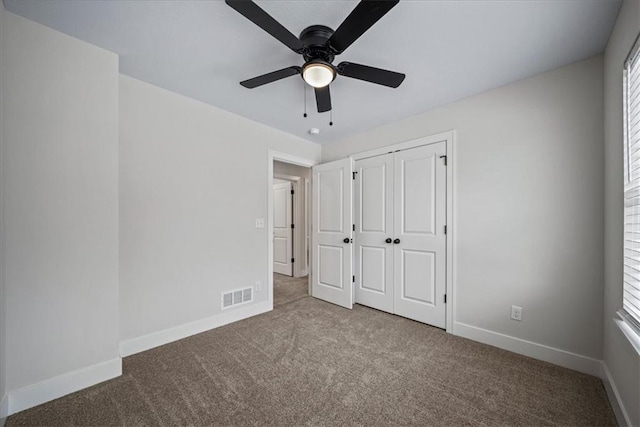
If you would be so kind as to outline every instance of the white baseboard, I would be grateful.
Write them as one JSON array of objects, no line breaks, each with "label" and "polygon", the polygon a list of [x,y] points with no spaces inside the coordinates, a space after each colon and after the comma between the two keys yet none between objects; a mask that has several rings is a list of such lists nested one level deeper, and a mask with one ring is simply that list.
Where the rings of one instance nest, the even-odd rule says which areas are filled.
[{"label": "white baseboard", "polygon": [[6,395],[5,394],[0,402],[0,427],[3,427],[8,416],[8,396]]},{"label": "white baseboard", "polygon": [[9,391],[8,396],[8,416],[30,408],[102,382],[122,375],[122,361],[120,357],[65,374],[34,384],[23,387],[16,390]]},{"label": "white baseboard", "polygon": [[602,377],[602,361],[563,350],[510,336],[462,323],[455,322],[452,334],[480,342],[523,355],[598,377]]},{"label": "white baseboard", "polygon": [[120,342],[120,353],[122,357],[128,356],[166,344],[231,323],[260,314],[273,310],[272,305],[268,300],[260,303],[229,309],[215,316],[192,322],[175,327],[139,337]]},{"label": "white baseboard", "polygon": [[617,421],[619,426],[632,426],[629,416],[620,397],[620,395],[612,376],[605,362],[602,362],[602,380]]}]

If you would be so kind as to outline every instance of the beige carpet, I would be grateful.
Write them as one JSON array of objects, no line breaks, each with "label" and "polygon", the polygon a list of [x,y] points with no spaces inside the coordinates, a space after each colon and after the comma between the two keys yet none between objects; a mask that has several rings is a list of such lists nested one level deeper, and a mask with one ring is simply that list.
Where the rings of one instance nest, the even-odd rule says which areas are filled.
[{"label": "beige carpet", "polygon": [[308,297],[306,280],[279,277],[275,280],[275,311],[204,333],[124,359],[124,376],[9,417],[6,425],[276,425],[281,426],[326,425],[374,426],[381,425],[615,425],[614,417],[599,379],[450,335],[438,329],[358,305],[351,311]]}]

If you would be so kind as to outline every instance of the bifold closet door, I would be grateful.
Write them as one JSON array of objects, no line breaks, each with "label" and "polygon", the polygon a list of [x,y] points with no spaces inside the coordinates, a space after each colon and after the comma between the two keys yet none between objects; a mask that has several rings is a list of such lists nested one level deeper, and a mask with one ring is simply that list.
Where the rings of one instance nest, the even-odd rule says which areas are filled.
[{"label": "bifold closet door", "polygon": [[446,328],[446,306],[444,300],[446,289],[446,237],[444,228],[446,224],[446,167],[441,156],[446,155],[446,143],[443,142],[402,151],[394,153],[394,231],[396,242],[394,246],[394,313],[442,328]]},{"label": "bifold closet door", "polygon": [[352,254],[353,239],[352,228],[352,183],[353,161],[349,158],[314,166],[312,170],[313,197],[312,230],[312,265],[311,284],[312,296],[343,307],[352,309],[353,297],[352,277],[353,273]]},{"label": "bifold closet door", "polygon": [[386,154],[357,161],[355,166],[357,174],[354,209],[356,229],[355,236],[355,263],[356,303],[393,313],[393,154]]},{"label": "bifold closet door", "polygon": [[356,301],[361,304],[381,310],[393,313],[393,266],[394,262],[393,185],[393,154],[388,154],[356,161],[356,185],[354,209],[355,219],[355,267]]}]

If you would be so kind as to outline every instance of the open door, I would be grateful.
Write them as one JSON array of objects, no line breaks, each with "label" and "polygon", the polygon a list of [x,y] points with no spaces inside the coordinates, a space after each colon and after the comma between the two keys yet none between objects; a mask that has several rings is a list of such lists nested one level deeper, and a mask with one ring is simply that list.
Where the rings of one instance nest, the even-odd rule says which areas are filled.
[{"label": "open door", "polygon": [[312,264],[311,285],[312,296],[350,309],[353,305],[352,276],[353,278],[352,255],[353,240],[352,229],[352,180],[353,164],[351,158],[314,166],[312,170],[313,199],[312,230]]},{"label": "open door", "polygon": [[292,226],[293,222],[292,213],[292,186],[291,182],[286,182],[273,185],[273,249],[274,257],[273,272],[289,276],[293,276],[293,231]]}]

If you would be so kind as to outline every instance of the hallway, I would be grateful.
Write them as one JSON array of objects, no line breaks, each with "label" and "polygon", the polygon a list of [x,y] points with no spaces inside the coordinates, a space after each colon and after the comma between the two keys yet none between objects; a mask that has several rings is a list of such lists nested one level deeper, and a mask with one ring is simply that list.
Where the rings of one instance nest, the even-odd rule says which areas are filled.
[{"label": "hallway", "polygon": [[273,283],[274,289],[274,308],[279,308],[285,305],[309,296],[308,291],[308,276],[297,278],[274,273]]}]

